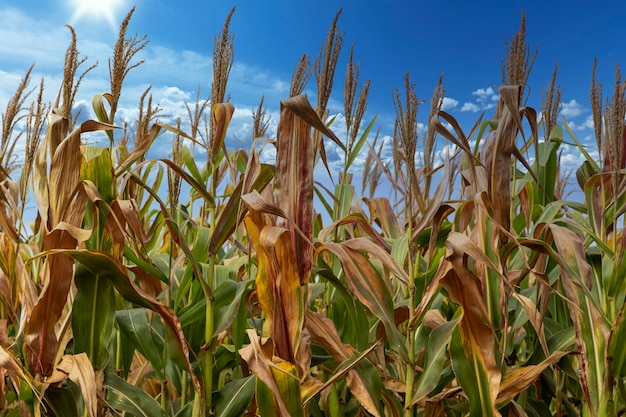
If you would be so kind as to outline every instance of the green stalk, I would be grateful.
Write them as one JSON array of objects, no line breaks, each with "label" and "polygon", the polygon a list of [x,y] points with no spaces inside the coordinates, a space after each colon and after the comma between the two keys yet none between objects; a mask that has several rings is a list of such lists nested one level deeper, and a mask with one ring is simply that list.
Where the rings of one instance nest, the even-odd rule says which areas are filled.
[{"label": "green stalk", "polygon": [[[408,287],[409,297],[409,315],[407,331],[407,352],[409,360],[406,367],[406,377],[405,381],[406,387],[405,402],[405,406],[410,402],[413,395],[415,382],[415,351],[414,346],[415,334],[415,330],[412,324],[414,321],[415,291],[416,293],[413,253],[412,247],[413,223],[413,219],[412,176],[410,175],[408,179],[407,209],[408,221],[408,269],[409,283]],[[413,408],[405,408],[405,417],[414,417],[414,412]]]},{"label": "green stalk", "polygon": [[115,365],[115,370],[117,371],[121,369],[122,367],[122,346],[121,333],[118,327],[116,333],[116,344]]},{"label": "green stalk", "polygon": [[[204,394],[206,403],[205,411],[209,416],[212,406],[212,397],[213,385],[212,376],[214,364],[212,340],[214,335],[214,301],[211,294],[205,294],[206,299],[205,316],[205,353],[203,373],[205,392]],[[214,287],[215,273],[215,255],[210,255],[208,262],[208,268],[207,283],[212,292]],[[214,206],[208,208],[209,223],[211,232],[214,233],[216,225],[216,210]],[[214,166],[213,174],[211,178],[211,195],[216,197],[217,191],[217,183],[218,179],[217,170]]]},{"label": "green stalk", "polygon": [[[213,385],[212,377],[214,362],[212,347],[212,340],[214,332],[214,301],[211,297],[207,297],[205,313],[205,340],[206,348],[204,364],[204,380],[206,403],[206,410],[209,414],[212,406],[212,395]],[[214,288],[215,260],[213,255],[209,259],[209,266],[207,280],[210,288]],[[211,213],[212,231],[214,228],[213,213]],[[213,208],[211,211],[214,212]]]},{"label": "green stalk", "polygon": [[187,395],[187,372],[184,370],[182,370],[181,375],[181,408],[185,406],[186,405],[188,400]]},{"label": "green stalk", "polygon": [[195,392],[192,413],[192,417],[200,417],[206,414],[207,413],[203,413],[203,411],[207,411],[202,409],[202,394],[196,391],[193,392]]},{"label": "green stalk", "polygon": [[[160,394],[161,398],[161,408],[165,411],[167,410],[167,377],[165,377],[166,379],[160,384],[161,392]],[[167,349],[164,349],[162,355],[162,360],[164,365],[165,365],[167,360],[168,360],[167,353]],[[163,370],[164,374],[166,373],[165,368]]]}]

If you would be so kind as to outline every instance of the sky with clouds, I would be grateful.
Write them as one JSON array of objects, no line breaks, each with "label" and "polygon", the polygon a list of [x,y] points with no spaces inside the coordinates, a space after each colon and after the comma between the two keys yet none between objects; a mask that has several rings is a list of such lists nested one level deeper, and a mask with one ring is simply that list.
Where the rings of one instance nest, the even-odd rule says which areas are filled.
[{"label": "sky with clouds", "polygon": [[[88,113],[92,95],[108,91],[108,64],[119,23],[131,7],[137,6],[128,34],[146,35],[150,43],[140,54],[145,63],[131,72],[124,86],[119,117],[131,121],[136,117],[140,95],[150,86],[154,101],[159,104],[164,123],[187,117],[185,103],[194,102],[199,88],[201,97],[209,96],[212,77],[211,56],[214,38],[231,8],[238,6],[231,22],[231,31],[235,33],[235,60],[227,90],[237,110],[230,129],[229,143],[246,148],[250,143],[253,110],[263,94],[268,113],[272,117],[270,131],[275,131],[280,100],[287,98],[291,73],[301,54],[316,56],[336,11],[344,5],[338,26],[345,36],[335,81],[335,92],[329,104],[330,114],[339,114],[333,129],[340,134],[344,129],[341,90],[350,45],[354,45],[355,58],[360,64],[361,80],[372,79],[366,122],[376,116],[383,137],[392,134],[395,115],[392,98],[393,89],[403,86],[403,75],[408,72],[419,96],[428,102],[439,77],[443,72],[446,97],[442,106],[468,130],[483,112],[489,118],[498,99],[497,89],[501,82],[501,61],[505,53],[505,37],[510,40],[518,29],[522,10],[526,13],[528,44],[539,49],[529,82],[528,105],[540,110],[542,90],[547,87],[556,64],[560,66],[557,81],[563,91],[560,116],[566,119],[580,140],[589,144],[594,143],[589,100],[590,77],[594,58],[598,59],[597,77],[604,86],[604,97],[611,96],[615,78],[615,64],[626,69],[626,43],[623,36],[626,5],[618,1],[549,1],[483,0],[417,1],[364,0],[347,4],[331,0],[277,0],[230,2],[179,0],[32,0],[26,1],[0,0],[0,111],[4,112],[6,103],[28,68],[34,63],[33,86],[44,76],[47,100],[53,100],[62,77],[64,52],[71,38],[66,23],[76,28],[79,52],[88,57],[85,65],[99,64],[84,80],[78,93],[77,104]],[[565,153],[573,169],[580,160],[580,152],[573,149]],[[155,152],[167,155],[171,140],[155,143]],[[417,114],[422,127],[426,122],[428,108],[426,103]],[[331,146],[329,156],[339,167],[342,156]],[[314,103],[315,89],[312,80],[305,91]],[[391,148],[382,154],[390,157]]]}]

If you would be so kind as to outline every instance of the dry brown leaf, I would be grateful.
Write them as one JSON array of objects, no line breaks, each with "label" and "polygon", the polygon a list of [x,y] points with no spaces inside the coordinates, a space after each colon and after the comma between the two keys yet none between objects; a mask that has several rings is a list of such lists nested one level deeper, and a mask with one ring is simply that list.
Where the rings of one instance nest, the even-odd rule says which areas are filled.
[{"label": "dry brown leaf", "polygon": [[396,217],[390,202],[387,198],[375,198],[369,199],[365,198],[364,201],[368,205],[371,216],[371,223],[378,223],[380,226],[385,236],[389,239],[397,239],[401,233],[399,223]]},{"label": "dry brown leaf", "polygon": [[365,382],[357,371],[353,369],[357,364],[359,360],[363,360],[367,354],[377,348],[378,343],[374,344],[364,352],[357,356],[357,352],[351,345],[342,343],[333,321],[311,311],[307,316],[306,326],[314,340],[328,352],[339,365],[347,360],[358,356],[358,358],[349,366],[334,376],[322,386],[320,386],[320,390],[329,385],[338,378],[345,374],[347,384],[351,392],[368,412],[375,416],[380,416],[378,409],[366,386]]},{"label": "dry brown leaf", "polygon": [[[30,369],[37,373],[48,375],[52,372],[58,352],[59,342],[53,329],[59,319],[66,303],[73,278],[74,260],[66,254],[60,253],[52,253],[47,258],[42,269],[41,281],[46,283],[38,300],[32,311],[31,316],[26,327],[26,337],[27,345],[26,356]],[[76,248],[78,241],[74,235],[86,235],[82,230],[66,223],[60,223],[58,228],[53,230],[44,237],[44,245],[47,250],[70,249]]]},{"label": "dry brown leaf", "polygon": [[68,378],[76,384],[80,389],[86,408],[88,415],[92,417],[97,417],[97,405],[98,401],[97,394],[97,385],[93,368],[90,361],[85,353],[81,353],[74,355],[64,355],[56,366],[51,376],[46,381],[47,384],[56,384],[61,382]]},{"label": "dry brown leaf", "polygon": [[336,138],[325,126],[317,114],[310,105],[305,95],[301,95],[281,101],[281,111],[276,143],[277,149],[275,179],[275,194],[278,207],[286,213],[286,218],[292,219],[298,229],[292,227],[289,221],[284,218],[278,220],[278,225],[290,230],[291,237],[296,255],[298,270],[303,284],[308,283],[312,266],[313,246],[312,248],[314,211],[313,199],[314,193],[314,181],[313,177],[315,161],[315,149],[311,131],[312,126],[333,138]]}]

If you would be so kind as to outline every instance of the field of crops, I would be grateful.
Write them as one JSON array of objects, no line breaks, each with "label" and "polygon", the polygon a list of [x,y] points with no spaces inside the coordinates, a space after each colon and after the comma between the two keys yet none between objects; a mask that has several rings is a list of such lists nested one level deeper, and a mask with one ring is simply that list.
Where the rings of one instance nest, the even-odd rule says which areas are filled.
[{"label": "field of crops", "polygon": [[[211,97],[188,104],[189,129],[161,123],[148,89],[141,99],[136,123],[123,125],[116,115],[126,75],[142,69],[136,53],[149,46],[145,37],[126,35],[133,11],[123,21],[110,63],[110,91],[92,97],[93,119],[79,123],[73,107],[89,71],[77,49],[75,32],[65,54],[64,80],[55,103],[43,102],[44,80],[33,88],[30,68],[3,112],[0,145],[0,416],[313,416],[617,416],[626,414],[626,275],[624,221],[626,205],[625,85],[617,67],[614,91],[607,99],[593,73],[590,97],[599,159],[594,160],[559,116],[560,92],[555,75],[547,82],[540,110],[524,106],[528,77],[536,52],[526,44],[524,19],[505,50],[496,114],[482,116],[469,130],[441,109],[445,91],[442,77],[429,103],[419,101],[409,74],[391,102],[396,112],[393,160],[383,160],[375,120],[365,120],[370,82],[359,79],[359,67],[352,49],[346,63],[339,61],[343,38],[338,12],[317,57],[303,56],[294,68],[289,95],[281,103],[276,137],[268,137],[269,121],[262,97],[254,116],[250,149],[227,149],[225,138],[235,109],[225,94],[234,57],[233,34],[228,30],[234,8],[214,42]],[[348,65],[343,86],[345,131],[335,132],[327,110],[337,65]],[[573,173],[562,172],[560,158],[564,141],[578,147],[586,161]],[[344,152],[342,173],[328,170],[325,146],[330,140]],[[150,158],[148,152],[157,137],[172,141],[170,158]],[[351,168],[359,155],[367,155],[362,184],[353,184]],[[418,107],[428,106],[427,130],[418,134]],[[89,143],[84,134],[104,131],[108,145]],[[261,162],[260,149],[276,147],[276,163]],[[395,198],[382,197],[377,189],[383,182]],[[307,86],[318,91],[312,103],[303,92]],[[25,155],[15,155],[16,144],[25,144]],[[27,207],[36,207],[35,219],[29,219]]]}]

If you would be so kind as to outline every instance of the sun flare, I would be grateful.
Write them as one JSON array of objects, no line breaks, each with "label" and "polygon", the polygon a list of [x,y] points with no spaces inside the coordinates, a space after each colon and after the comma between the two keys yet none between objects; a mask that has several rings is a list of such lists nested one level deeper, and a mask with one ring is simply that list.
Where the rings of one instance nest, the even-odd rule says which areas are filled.
[{"label": "sun flare", "polygon": [[115,18],[117,9],[124,5],[125,0],[69,0],[69,5],[74,11],[70,24],[74,24],[81,19],[102,20],[106,20],[115,32],[117,23]]}]

